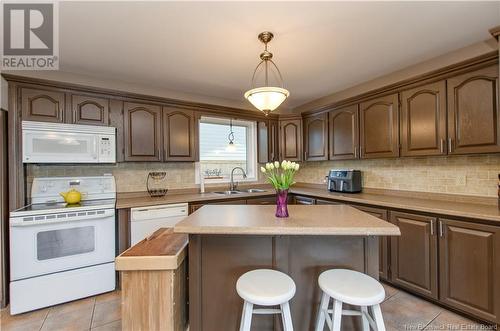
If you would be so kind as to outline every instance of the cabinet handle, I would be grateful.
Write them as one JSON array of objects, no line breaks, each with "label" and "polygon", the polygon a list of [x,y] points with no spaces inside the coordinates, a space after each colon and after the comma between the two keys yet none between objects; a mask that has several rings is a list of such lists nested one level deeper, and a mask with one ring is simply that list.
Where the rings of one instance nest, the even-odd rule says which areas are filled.
[{"label": "cabinet handle", "polygon": [[354,147],[354,158],[357,158],[357,147]]},{"label": "cabinet handle", "polygon": [[445,141],[446,140],[442,139],[440,141],[440,151],[442,155],[444,152],[444,145]]},{"label": "cabinet handle", "polygon": [[439,236],[442,237],[443,237],[443,225],[442,221],[439,221]]},{"label": "cabinet handle", "polygon": [[434,234],[434,221],[432,218],[430,221],[430,235],[433,236]]},{"label": "cabinet handle", "polygon": [[452,148],[453,150],[452,146],[453,140],[452,138],[448,138],[448,153],[452,153]]}]

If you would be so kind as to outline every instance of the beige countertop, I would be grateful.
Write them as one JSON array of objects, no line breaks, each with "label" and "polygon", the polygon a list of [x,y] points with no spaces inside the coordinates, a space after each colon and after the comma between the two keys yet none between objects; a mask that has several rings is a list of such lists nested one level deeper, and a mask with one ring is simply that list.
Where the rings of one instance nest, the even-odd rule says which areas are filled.
[{"label": "beige countertop", "polygon": [[335,193],[320,189],[303,187],[294,187],[292,191],[296,194],[310,196],[322,199],[331,199],[354,203],[365,204],[388,208],[401,209],[452,216],[463,217],[493,221],[500,221],[500,207],[496,204],[471,203],[462,201],[449,201],[433,199],[431,193],[428,198],[403,196],[369,193],[358,193],[354,194],[342,193]]},{"label": "beige countertop", "polygon": [[116,205],[117,209],[131,208],[142,207],[165,204],[190,202],[189,203],[197,202],[214,201],[235,200],[271,196],[275,194],[275,191],[271,188],[265,188],[265,192],[241,193],[228,196],[228,195],[217,194],[212,192],[200,193],[193,192],[193,193],[167,194],[166,196],[158,198],[153,198],[148,196],[134,197],[118,197]]},{"label": "beige countertop", "polygon": [[[309,196],[320,199],[329,199],[351,203],[364,204],[384,208],[391,208],[430,213],[453,217],[464,217],[489,221],[500,222],[500,209],[494,198],[484,198],[490,203],[478,203],[479,198],[471,198],[469,203],[466,196],[449,196],[450,200],[440,199],[436,199],[436,194],[431,194],[419,193],[418,197],[408,195],[407,192],[401,192],[401,195],[390,194],[376,193],[335,193],[327,191],[324,187],[309,187],[300,185],[292,186],[291,193]],[[201,193],[191,192],[179,194],[168,194],[162,198],[152,198],[147,196],[133,197],[119,197],[117,200],[117,209],[140,207],[164,204],[187,202],[191,203],[202,202],[215,202],[228,200],[248,199],[275,195],[274,191],[271,187],[266,187],[266,192],[254,193],[244,193],[228,196],[212,193]],[[457,197],[460,197],[461,201],[457,201]]]},{"label": "beige countertop", "polygon": [[145,239],[139,242],[135,245],[131,247],[115,258],[115,267],[117,271],[136,270],[176,270],[186,256],[187,252],[188,239],[187,235],[174,233],[172,228],[161,228]]},{"label": "beige countertop", "polygon": [[286,218],[275,218],[275,206],[269,205],[206,205],[195,212],[177,224],[174,229],[174,233],[197,234],[254,235],[331,235],[354,236],[383,235],[400,235],[399,228],[392,224],[384,221],[346,205],[292,205],[288,206],[290,217]]}]

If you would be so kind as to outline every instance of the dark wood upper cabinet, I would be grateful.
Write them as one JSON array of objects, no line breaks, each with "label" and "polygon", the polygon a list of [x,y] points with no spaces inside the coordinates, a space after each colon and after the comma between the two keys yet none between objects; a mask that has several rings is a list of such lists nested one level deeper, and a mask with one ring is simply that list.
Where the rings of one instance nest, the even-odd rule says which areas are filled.
[{"label": "dark wood upper cabinet", "polygon": [[161,159],[161,107],[156,105],[152,105],[126,102],[124,104],[124,130],[125,152],[125,161],[160,161]]},{"label": "dark wood upper cabinet", "polygon": [[269,123],[269,160],[271,161],[275,161],[279,160],[279,122],[276,120],[270,120]]},{"label": "dark wood upper cabinet", "polygon": [[268,121],[257,121],[257,151],[258,163],[265,163],[270,162],[270,145],[269,136],[270,130]]},{"label": "dark wood upper cabinet", "polygon": [[164,124],[163,128],[164,136],[164,161],[197,161],[197,147],[196,120],[194,112],[190,110],[163,107],[163,118]]},{"label": "dark wood upper cabinet", "polygon": [[31,121],[54,122],[64,123],[65,118],[65,93],[54,90],[46,89],[48,90],[40,89],[21,88],[20,92],[21,96],[22,119]]},{"label": "dark wood upper cabinet", "polygon": [[360,140],[361,158],[368,158],[399,157],[399,106],[398,93],[371,100],[360,104]]},{"label": "dark wood upper cabinet", "polygon": [[280,142],[279,146],[280,150],[280,159],[285,159],[291,161],[302,161],[302,119],[291,119],[287,120],[280,120]]},{"label": "dark wood upper cabinet", "polygon": [[440,301],[451,306],[490,321],[500,322],[500,227],[446,219],[440,219],[442,234],[439,239],[440,267]]},{"label": "dark wood upper cabinet", "polygon": [[401,94],[402,103],[401,108],[401,129],[400,133],[401,147],[401,156],[446,155],[446,85],[445,81],[435,82],[409,90],[403,91]]},{"label": "dark wood upper cabinet", "polygon": [[328,114],[326,113],[321,114],[305,118],[303,122],[304,122],[304,140],[305,156],[305,160],[310,161],[328,160]]},{"label": "dark wood upper cabinet", "polygon": [[487,153],[500,152],[500,138],[499,134],[500,124],[500,120],[498,107],[499,79],[499,67],[496,65],[448,79],[447,81],[448,97],[448,128],[449,154]]},{"label": "dark wood upper cabinet", "polygon": [[391,222],[400,228],[401,236],[395,237],[391,237],[391,279],[396,285],[407,288],[428,297],[438,299],[437,241],[438,241],[436,230],[437,225],[436,218],[420,215],[396,212],[390,212],[390,218]]},{"label": "dark wood upper cabinet", "polygon": [[[379,236],[379,278],[385,280],[389,280],[390,248],[390,238],[385,236]],[[385,221],[388,221],[388,211],[384,209],[365,206],[356,205],[352,205],[353,207]]]},{"label": "dark wood upper cabinet", "polygon": [[359,158],[359,116],[358,105],[354,105],[343,108],[334,110],[329,113],[329,156],[330,160],[340,160],[355,159]]},{"label": "dark wood upper cabinet", "polygon": [[109,123],[109,117],[110,99],[83,95],[71,94],[72,114],[72,119],[73,123],[77,124],[98,125],[107,126]]}]

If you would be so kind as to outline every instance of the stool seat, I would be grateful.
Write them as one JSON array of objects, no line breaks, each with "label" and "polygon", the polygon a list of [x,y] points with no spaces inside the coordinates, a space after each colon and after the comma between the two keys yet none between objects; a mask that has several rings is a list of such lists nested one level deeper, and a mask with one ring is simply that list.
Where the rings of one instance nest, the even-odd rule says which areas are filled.
[{"label": "stool seat", "polygon": [[247,272],[238,279],[236,286],[236,290],[240,297],[246,301],[256,305],[267,306],[279,305],[288,302],[294,295],[296,291],[296,287],[294,281],[287,275],[278,271],[270,269],[258,269]]},{"label": "stool seat", "polygon": [[370,306],[379,304],[385,299],[385,291],[382,285],[375,279],[365,274],[356,271],[344,269],[331,269],[320,274],[318,281],[321,290],[331,297],[345,303],[360,306]]}]

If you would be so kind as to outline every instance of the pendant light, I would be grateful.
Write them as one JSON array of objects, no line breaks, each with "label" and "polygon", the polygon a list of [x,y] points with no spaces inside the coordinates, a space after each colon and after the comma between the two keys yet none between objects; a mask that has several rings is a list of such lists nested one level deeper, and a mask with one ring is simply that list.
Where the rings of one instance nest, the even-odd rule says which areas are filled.
[{"label": "pendant light", "polygon": [[[273,54],[268,51],[268,43],[273,39],[274,35],[270,32],[266,31],[259,34],[258,39],[265,44],[265,50],[260,55],[261,62],[257,66],[254,71],[252,78],[252,88],[245,93],[244,96],[252,105],[263,112],[267,115],[281,105],[290,94],[289,91],[283,88],[283,81],[281,73],[276,65],[272,60]],[[255,77],[258,70],[262,65],[264,67],[265,81],[265,86],[259,87],[255,87]],[[274,68],[278,75],[280,87],[269,86],[269,70]]]},{"label": "pendant light", "polygon": [[234,143],[234,135],[232,123],[232,119],[230,119],[230,132],[228,136],[228,144],[226,148],[226,151],[229,152],[234,152],[236,151],[236,147]]}]

